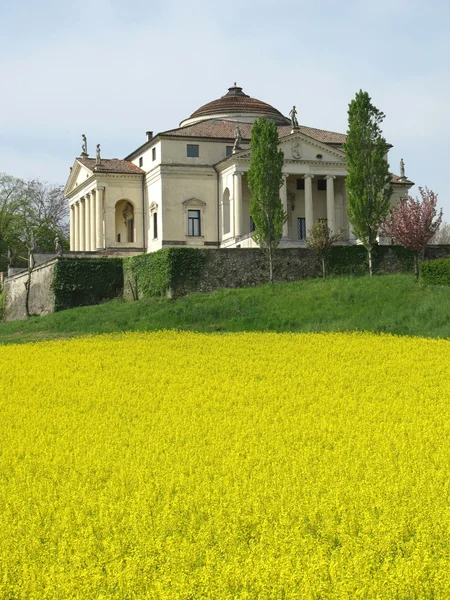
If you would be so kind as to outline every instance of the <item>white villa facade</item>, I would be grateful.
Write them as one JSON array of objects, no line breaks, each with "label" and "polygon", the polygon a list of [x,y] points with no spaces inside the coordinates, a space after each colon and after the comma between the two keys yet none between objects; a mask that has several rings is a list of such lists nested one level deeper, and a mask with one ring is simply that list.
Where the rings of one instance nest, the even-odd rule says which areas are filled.
[{"label": "white villa facade", "polygon": [[[154,135],[147,131],[147,141],[122,160],[101,158],[98,146],[96,158],[89,158],[85,142],[80,157],[75,160],[65,190],[70,208],[70,250],[79,252],[126,253],[152,252],[164,247],[177,246],[224,248],[246,248],[255,246],[249,209],[251,194],[248,186],[247,175],[251,157],[250,136],[252,123],[262,116],[275,122],[278,128],[281,148],[284,154],[284,182],[279,194],[288,217],[280,247],[299,247],[304,245],[306,232],[316,219],[326,217],[331,230],[342,231],[342,241],[356,242],[348,223],[345,181],[347,173],[345,157],[342,147],[346,135],[296,124],[295,111],[290,120],[269,104],[245,95],[241,88],[235,85],[224,96],[201,107],[177,128]],[[413,184],[405,176],[403,166],[401,176],[393,176],[392,184],[394,189],[391,202],[394,206]]]}]

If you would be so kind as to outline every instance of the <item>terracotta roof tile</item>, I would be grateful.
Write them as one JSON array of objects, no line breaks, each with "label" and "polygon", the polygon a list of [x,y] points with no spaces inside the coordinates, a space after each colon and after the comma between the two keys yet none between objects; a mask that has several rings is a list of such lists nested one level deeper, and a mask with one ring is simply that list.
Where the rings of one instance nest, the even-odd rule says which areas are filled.
[{"label": "terracotta roof tile", "polygon": [[[158,135],[166,136],[208,138],[225,139],[234,140],[234,133],[236,125],[239,126],[243,140],[248,142],[250,141],[252,124],[225,120],[216,120],[212,119],[183,127],[162,132]],[[342,144],[346,139],[346,135],[334,132],[304,126],[300,126],[298,131],[320,142],[331,144]],[[278,126],[278,130],[280,138],[291,135],[292,127],[284,125]]]},{"label": "terracotta roof tile", "polygon": [[413,182],[407,178],[401,178],[400,176],[392,174],[392,178],[391,183],[396,184],[404,185],[408,185],[409,186],[414,185],[414,182]]},{"label": "terracotta roof tile", "polygon": [[97,166],[96,163],[96,159],[91,158],[80,157],[76,159],[83,165],[92,171],[98,172],[111,173],[136,174],[144,174],[144,171],[131,162],[126,160],[112,159],[101,159],[101,165]]}]

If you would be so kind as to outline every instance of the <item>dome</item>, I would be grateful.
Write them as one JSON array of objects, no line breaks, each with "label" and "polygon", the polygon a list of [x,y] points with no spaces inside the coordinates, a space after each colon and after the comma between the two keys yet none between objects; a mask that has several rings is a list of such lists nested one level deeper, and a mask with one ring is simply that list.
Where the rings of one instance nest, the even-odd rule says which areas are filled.
[{"label": "dome", "polygon": [[253,123],[258,118],[264,116],[269,120],[273,120],[279,125],[290,125],[290,120],[285,117],[274,107],[260,100],[251,97],[243,92],[242,88],[237,86],[236,82],[228,91],[225,95],[202,106],[194,112],[191,116],[180,123],[181,127],[209,119],[216,119],[238,121],[249,123]]}]

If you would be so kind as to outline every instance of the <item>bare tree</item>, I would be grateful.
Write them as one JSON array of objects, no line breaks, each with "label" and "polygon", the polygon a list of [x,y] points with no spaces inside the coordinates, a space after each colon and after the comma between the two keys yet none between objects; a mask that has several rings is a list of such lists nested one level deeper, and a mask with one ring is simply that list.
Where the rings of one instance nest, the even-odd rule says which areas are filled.
[{"label": "bare tree", "polygon": [[450,244],[450,223],[443,222],[437,232],[430,241],[431,244]]}]

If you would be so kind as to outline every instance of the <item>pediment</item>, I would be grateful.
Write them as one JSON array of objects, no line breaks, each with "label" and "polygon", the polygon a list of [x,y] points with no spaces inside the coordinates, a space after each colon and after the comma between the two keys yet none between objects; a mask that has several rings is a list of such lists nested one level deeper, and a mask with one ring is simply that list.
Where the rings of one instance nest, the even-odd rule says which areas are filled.
[{"label": "pediment", "polygon": [[318,141],[300,132],[295,132],[289,136],[282,138],[279,145],[283,152],[286,161],[300,161],[315,162],[319,161],[324,162],[336,162],[341,164],[346,162],[345,153],[341,150],[331,147],[324,143]]},{"label": "pediment", "polygon": [[79,186],[84,183],[87,179],[93,175],[94,172],[77,160],[76,158],[72,167],[64,190],[64,194],[67,195]]},{"label": "pediment", "polygon": [[[294,132],[294,133],[281,139],[279,143],[279,148],[283,151],[285,161],[290,162],[320,162],[345,164],[346,160],[344,151],[332,147],[324,143],[318,141],[300,132]],[[246,161],[251,159],[251,149],[247,149],[233,155],[233,159]]]}]

